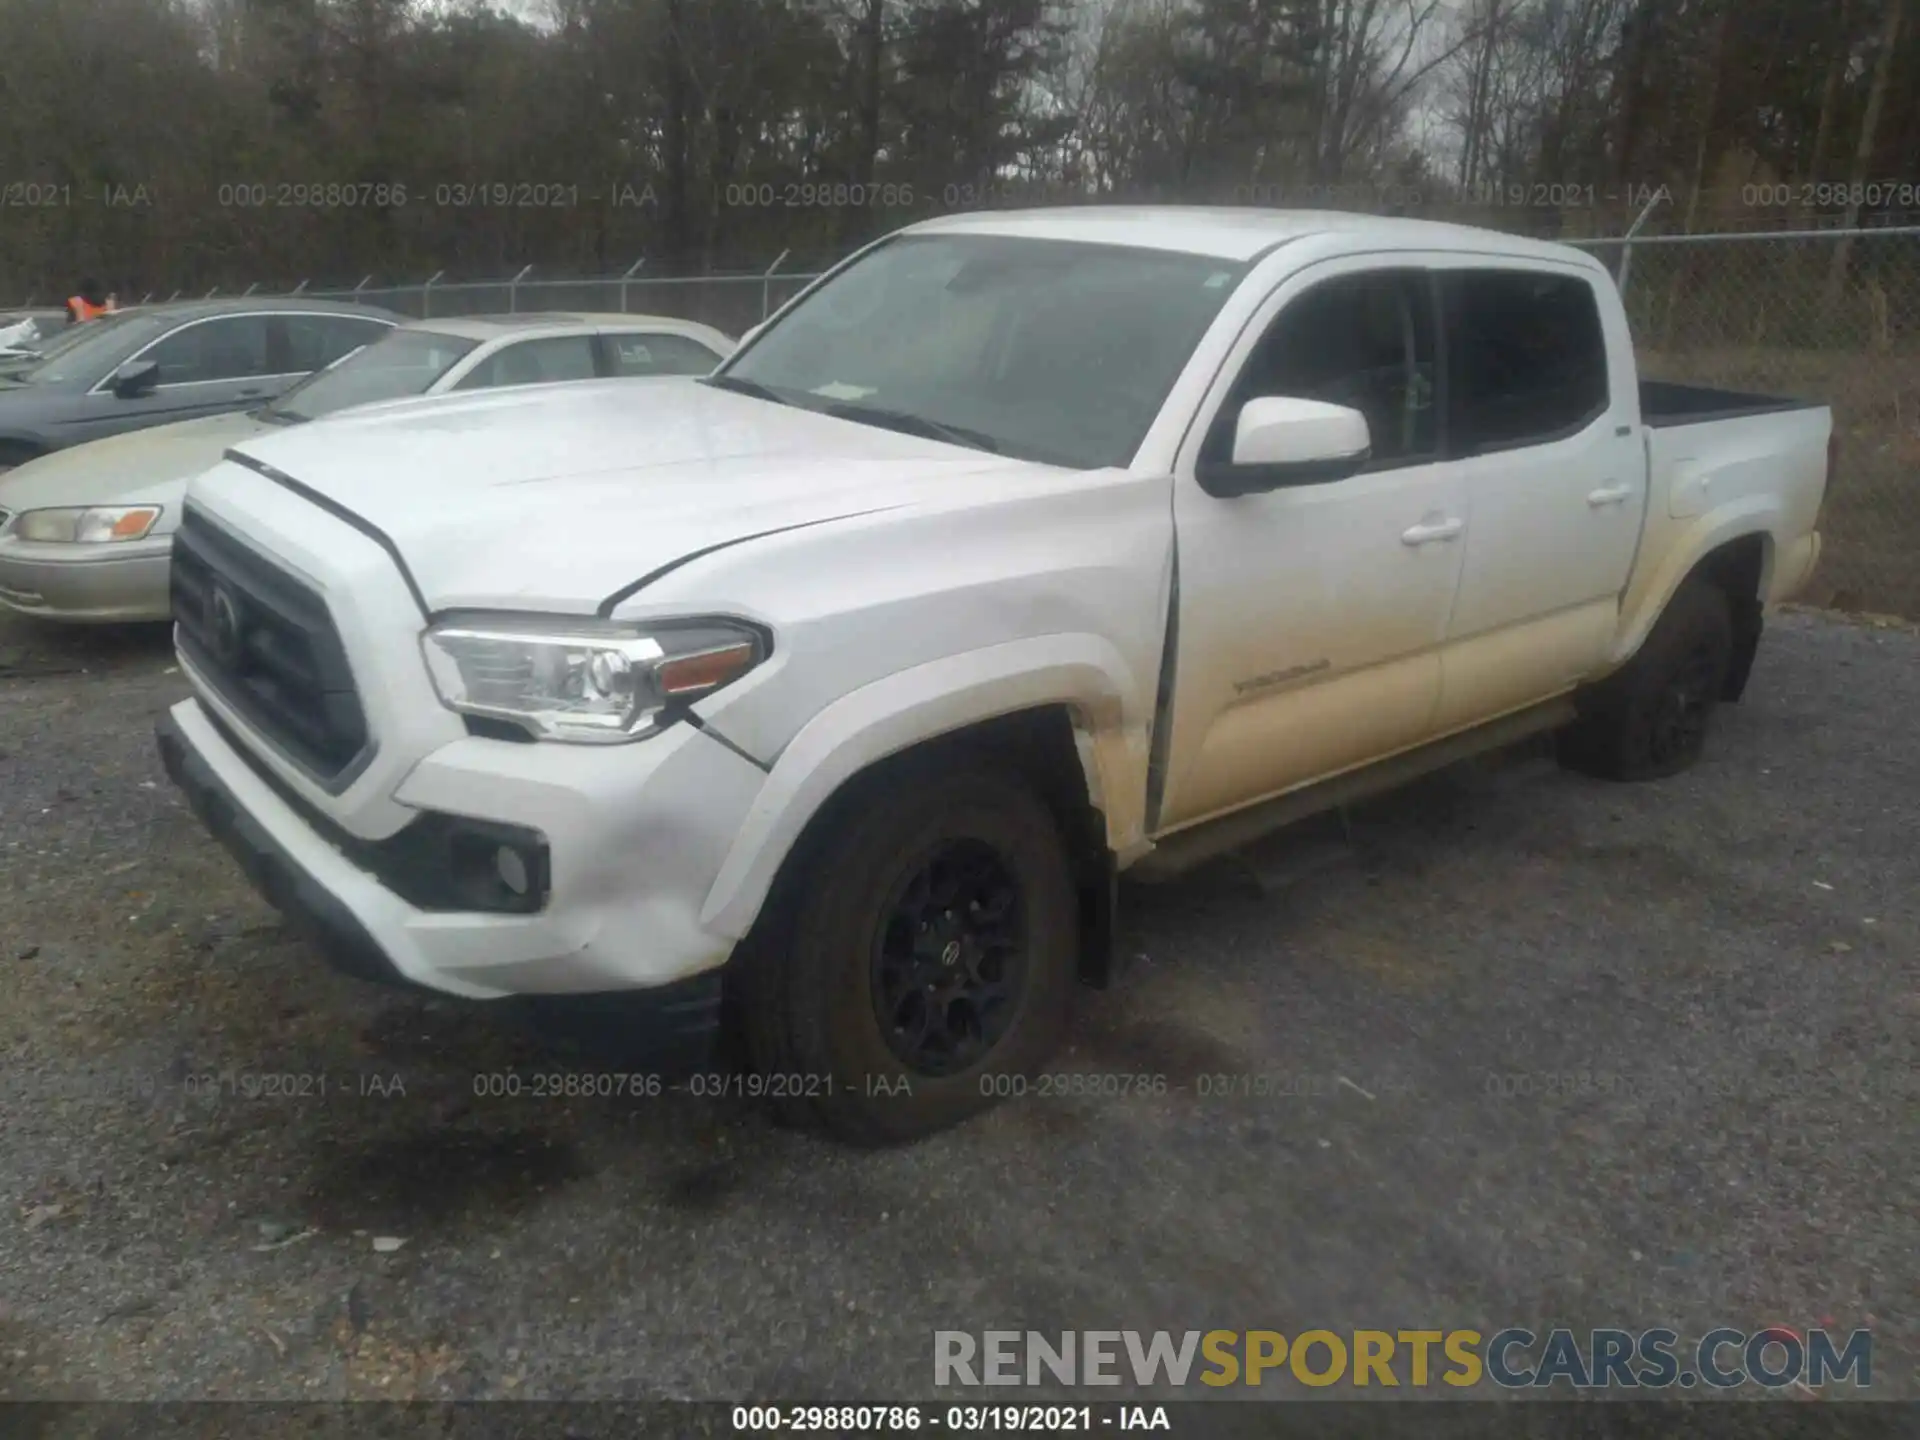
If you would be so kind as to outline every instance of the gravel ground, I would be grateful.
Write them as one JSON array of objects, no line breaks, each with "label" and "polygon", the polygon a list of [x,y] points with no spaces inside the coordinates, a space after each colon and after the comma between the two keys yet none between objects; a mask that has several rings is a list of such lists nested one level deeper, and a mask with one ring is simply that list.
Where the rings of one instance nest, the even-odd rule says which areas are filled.
[{"label": "gravel ground", "polygon": [[[1170,886],[1128,895],[1123,946],[1139,958],[1120,989],[1083,996],[1066,1068],[1168,1077],[1166,1096],[1029,1098],[919,1147],[864,1155],[781,1130],[740,1101],[479,1099],[474,1076],[553,1067],[555,1051],[474,1011],[385,993],[335,976],[282,930],[171,792],[152,749],[151,720],[185,691],[159,632],[0,631],[0,1398],[891,1397],[929,1394],[935,1328],[1577,1327],[1872,1326],[1877,1394],[1915,1396],[1920,954],[1920,636],[1796,613],[1770,630],[1747,703],[1725,713],[1705,764],[1676,782],[1617,788],[1564,775],[1535,752],[1458,768],[1328,826],[1311,827]],[[220,1071],[324,1080],[325,1096],[201,1095],[193,1076]],[[1203,1097],[1201,1075],[1272,1076],[1280,1094]]]}]

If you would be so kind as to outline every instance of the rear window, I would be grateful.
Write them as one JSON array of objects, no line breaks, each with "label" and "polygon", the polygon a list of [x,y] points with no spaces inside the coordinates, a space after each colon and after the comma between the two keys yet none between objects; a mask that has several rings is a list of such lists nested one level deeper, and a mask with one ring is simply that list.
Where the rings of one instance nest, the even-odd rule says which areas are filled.
[{"label": "rear window", "polygon": [[1479,451],[1542,443],[1572,435],[1606,412],[1609,405],[1607,356],[1594,289],[1582,278],[1535,272],[1487,270],[1444,273],[1447,313],[1446,331],[1453,431],[1462,450]]},{"label": "rear window", "polygon": [[613,373],[622,376],[703,375],[712,371],[722,357],[694,340],[676,334],[659,332],[635,332],[608,334],[613,356]]}]

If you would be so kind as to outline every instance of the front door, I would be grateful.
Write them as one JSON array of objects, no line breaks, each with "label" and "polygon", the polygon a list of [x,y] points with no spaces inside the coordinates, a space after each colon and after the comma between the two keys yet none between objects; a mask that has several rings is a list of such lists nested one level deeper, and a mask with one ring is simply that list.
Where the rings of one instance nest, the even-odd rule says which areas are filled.
[{"label": "front door", "polygon": [[88,396],[88,409],[74,437],[75,442],[264,404],[298,377],[280,374],[271,339],[274,317],[261,312],[190,322],[133,357],[134,361],[153,361],[158,368],[155,387],[138,395],[115,394],[106,380]]},{"label": "front door", "polygon": [[[1440,648],[1461,574],[1467,499],[1458,466],[1445,460],[1438,388],[1436,290],[1423,264],[1386,269],[1363,257],[1314,266],[1286,281],[1262,307],[1228,359],[1179,458],[1175,489],[1178,578],[1176,653],[1170,724],[1158,754],[1156,832],[1175,830],[1416,744],[1430,734],[1440,687]],[[1373,457],[1358,473],[1338,481],[1222,500],[1203,492],[1193,475],[1196,460],[1230,458],[1234,423],[1245,400],[1270,394],[1314,398],[1359,409],[1368,419]]]}]

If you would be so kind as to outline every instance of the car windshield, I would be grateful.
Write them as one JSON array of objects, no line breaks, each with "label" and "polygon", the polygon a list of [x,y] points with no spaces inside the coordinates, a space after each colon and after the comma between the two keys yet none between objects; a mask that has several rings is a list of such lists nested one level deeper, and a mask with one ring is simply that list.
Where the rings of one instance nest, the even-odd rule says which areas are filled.
[{"label": "car windshield", "polygon": [[425,330],[401,329],[389,333],[301,382],[263,410],[266,419],[296,423],[316,419],[347,407],[422,395],[477,345],[475,341]]},{"label": "car windshield", "polygon": [[1238,264],[1191,254],[1004,236],[925,235],[903,237],[873,251],[806,297],[711,383],[853,419],[1076,469],[1128,464],[1193,349],[1244,272]]},{"label": "car windshield", "polygon": [[176,321],[153,313],[127,313],[72,325],[41,350],[37,359],[12,374],[11,378],[30,384],[59,384],[78,380],[89,384],[97,382],[139,348],[166,331]]}]

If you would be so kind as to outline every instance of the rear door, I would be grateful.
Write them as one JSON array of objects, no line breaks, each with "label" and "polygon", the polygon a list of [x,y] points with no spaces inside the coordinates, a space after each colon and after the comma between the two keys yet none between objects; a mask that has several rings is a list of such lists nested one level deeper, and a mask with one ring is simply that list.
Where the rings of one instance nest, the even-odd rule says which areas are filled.
[{"label": "rear door", "polygon": [[1471,533],[1448,634],[1436,731],[1458,729],[1565,691],[1604,664],[1642,526],[1647,481],[1631,347],[1619,305],[1596,289],[1596,276],[1578,266],[1530,262],[1492,265],[1482,257],[1458,257],[1440,269],[1449,397],[1448,436],[1466,480]]},{"label": "rear door", "polygon": [[322,313],[301,314],[293,313],[277,317],[278,324],[275,336],[275,365],[284,388],[381,338],[393,328],[391,323],[368,317]]},{"label": "rear door", "polygon": [[505,344],[480,361],[451,388],[458,391],[595,379],[600,372],[591,332],[572,335],[539,337]]},{"label": "rear door", "polygon": [[[1431,275],[1417,257],[1394,256],[1391,268],[1368,256],[1316,265],[1282,283],[1236,344],[1177,463],[1175,492],[1179,577],[1174,688],[1154,826],[1161,834],[1411,746],[1429,734],[1440,685],[1439,652],[1460,574],[1467,498],[1459,466],[1445,459],[1438,392],[1436,307]],[[1368,418],[1373,459],[1346,479],[1224,499],[1207,494],[1194,477],[1196,459],[1229,457],[1238,411],[1249,398],[1296,395],[1358,408]]]}]

